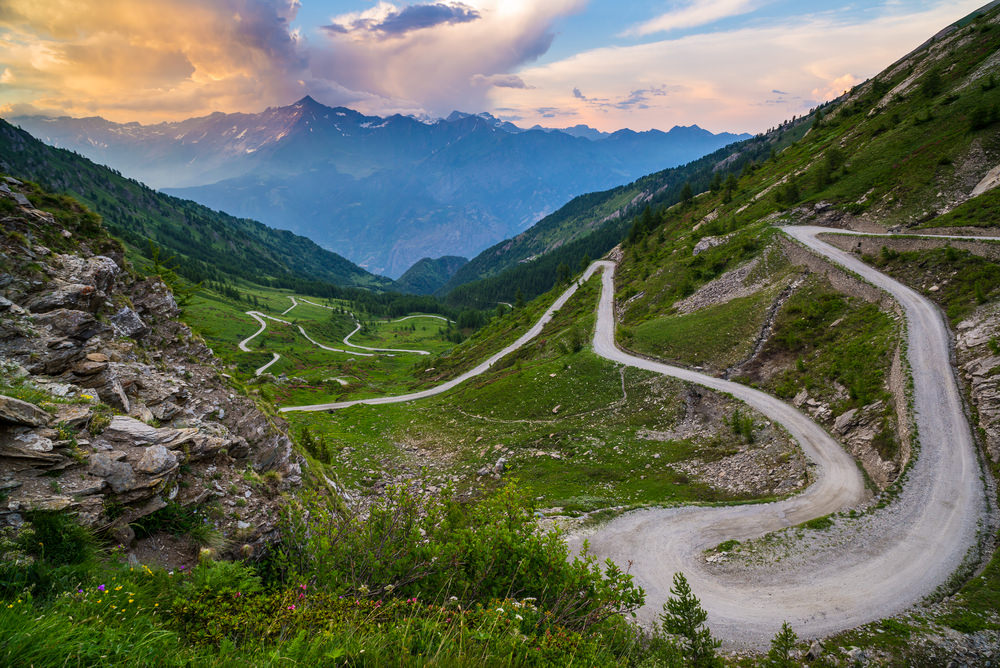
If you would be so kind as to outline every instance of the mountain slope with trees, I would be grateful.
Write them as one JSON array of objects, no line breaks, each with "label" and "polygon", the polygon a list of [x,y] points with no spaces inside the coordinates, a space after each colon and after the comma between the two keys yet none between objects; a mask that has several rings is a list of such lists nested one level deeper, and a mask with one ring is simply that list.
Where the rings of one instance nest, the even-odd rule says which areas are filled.
[{"label": "mountain slope with trees", "polygon": [[388,290],[393,284],[389,279],[371,274],[338,255],[323,249],[308,239],[284,230],[275,230],[253,220],[237,218],[190,201],[159,193],[109,168],[98,165],[73,152],[48,146],[21,130],[0,119],[0,169],[37,182],[56,192],[71,194],[87,204],[102,216],[109,231],[141,253],[150,256],[152,245],[162,248],[163,259],[174,254],[178,273],[195,283],[204,280],[221,281],[238,278],[257,283],[268,281],[287,287],[314,282]]}]

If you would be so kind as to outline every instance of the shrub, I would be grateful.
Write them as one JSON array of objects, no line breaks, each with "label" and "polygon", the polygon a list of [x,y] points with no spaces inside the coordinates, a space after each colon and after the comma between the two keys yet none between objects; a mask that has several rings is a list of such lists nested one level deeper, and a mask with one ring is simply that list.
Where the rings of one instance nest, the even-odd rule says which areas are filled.
[{"label": "shrub", "polygon": [[501,597],[531,598],[551,613],[547,622],[578,631],[610,617],[634,612],[644,601],[643,591],[610,560],[602,568],[587,554],[572,559],[559,531],[538,531],[533,508],[524,492],[510,484],[492,496],[474,503],[459,504],[448,492],[439,498],[421,498],[402,488],[390,489],[363,514],[359,509],[337,506],[320,496],[306,497],[302,502],[289,505],[283,518],[282,542],[273,559],[275,568],[287,582],[308,582],[327,592],[363,597],[412,596],[442,601],[453,596],[467,606]]}]

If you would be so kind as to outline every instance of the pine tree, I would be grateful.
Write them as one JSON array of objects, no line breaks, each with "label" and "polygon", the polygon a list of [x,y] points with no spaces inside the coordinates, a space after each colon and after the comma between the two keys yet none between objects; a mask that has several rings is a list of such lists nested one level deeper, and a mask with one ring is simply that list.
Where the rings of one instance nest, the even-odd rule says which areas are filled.
[{"label": "pine tree", "polygon": [[788,622],[784,622],[780,630],[771,641],[770,649],[765,660],[765,665],[769,668],[793,668],[800,664],[792,658],[792,653],[798,640],[797,636]]},{"label": "pine tree", "polygon": [[704,625],[708,614],[701,606],[699,599],[693,594],[683,573],[675,573],[671,590],[672,595],[663,606],[663,611],[659,617],[662,628],[665,633],[678,636],[681,640],[685,657],[690,664],[699,668],[707,668],[720,665],[715,651],[722,643],[711,636],[711,631]]},{"label": "pine tree", "polygon": [[682,202],[686,204],[690,202],[693,198],[693,190],[690,182],[685,182],[681,192],[681,198]]}]

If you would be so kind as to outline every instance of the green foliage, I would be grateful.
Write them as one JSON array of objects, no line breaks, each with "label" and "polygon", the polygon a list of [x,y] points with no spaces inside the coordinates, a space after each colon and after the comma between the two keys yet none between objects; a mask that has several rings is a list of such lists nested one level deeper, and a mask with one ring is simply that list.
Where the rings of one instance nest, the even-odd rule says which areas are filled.
[{"label": "green foliage", "polygon": [[817,395],[833,398],[831,388],[834,381],[846,387],[849,399],[838,410],[866,405],[888,397],[883,384],[891,364],[896,333],[891,319],[880,311],[877,305],[846,297],[823,284],[805,285],[790,297],[776,318],[772,337],[764,348],[763,355],[781,358],[794,354],[797,363],[771,382],[773,391],[781,397],[790,398],[804,388]]},{"label": "green foliage", "polygon": [[643,592],[609,560],[602,570],[593,558],[585,555],[569,560],[568,548],[558,531],[537,532],[532,506],[523,492],[510,485],[472,506],[460,504],[447,495],[440,499],[421,499],[402,488],[390,489],[368,509],[366,518],[353,509],[331,505],[315,495],[288,507],[283,520],[283,543],[274,561],[287,582],[311,582],[325,591],[359,597],[392,595],[440,600],[452,596],[469,605],[503,597],[532,598],[551,613],[551,619],[558,625],[581,631],[612,616],[632,613],[643,603]]},{"label": "green foliage", "polygon": [[735,409],[728,420],[724,420],[730,427],[735,435],[740,437],[746,443],[753,443],[755,439],[754,428],[754,423],[752,415],[743,413],[739,409]]},{"label": "green foliage", "polygon": [[161,257],[162,249],[151,241],[149,243],[150,275],[157,276],[171,289],[179,306],[186,306],[203,285],[203,280],[194,284],[181,278],[177,273],[176,256],[171,256],[165,259]]},{"label": "green foliage", "polygon": [[164,508],[142,517],[131,524],[137,537],[143,538],[162,532],[166,532],[176,536],[188,536],[201,545],[214,548],[222,547],[223,535],[215,523],[221,511],[216,504],[206,504],[199,506],[183,506],[170,500]]},{"label": "green foliage", "polygon": [[660,625],[664,633],[677,637],[680,641],[684,657],[690,666],[699,667],[721,666],[721,662],[715,651],[722,643],[715,639],[705,624],[708,614],[701,606],[699,599],[693,593],[683,573],[675,573],[671,590],[672,595],[663,606],[663,611],[659,616]]},{"label": "green foliage", "polygon": [[976,107],[970,112],[968,123],[970,131],[974,132],[985,129],[1000,121],[1000,108],[995,104],[990,105],[981,105]]},{"label": "green foliage", "polygon": [[807,529],[819,531],[831,528],[834,524],[834,522],[830,515],[825,515],[805,522],[799,525]]},{"label": "green foliage", "polygon": [[[911,285],[927,285],[923,294],[943,307],[951,323],[955,325],[982,304],[1000,298],[1000,264],[983,257],[950,246],[934,250],[902,252],[888,256],[867,259],[877,265],[882,271]],[[928,288],[936,284],[940,289],[932,291]]]},{"label": "green foliage", "polygon": [[798,637],[788,622],[783,622],[781,629],[774,637],[771,641],[770,648],[764,662],[764,666],[768,668],[794,668],[801,664],[793,658],[792,654],[798,641]]},{"label": "green foliage", "polygon": [[1000,226],[1000,189],[992,189],[959,205],[947,213],[927,221],[920,226],[924,228],[939,227],[991,227]]},{"label": "green foliage", "polygon": [[0,530],[0,596],[11,596],[21,592],[30,592],[37,596],[46,597],[78,580],[92,569],[96,555],[96,542],[92,534],[78,524],[73,516],[58,511],[33,511],[27,514],[25,523],[18,528],[6,527]]}]

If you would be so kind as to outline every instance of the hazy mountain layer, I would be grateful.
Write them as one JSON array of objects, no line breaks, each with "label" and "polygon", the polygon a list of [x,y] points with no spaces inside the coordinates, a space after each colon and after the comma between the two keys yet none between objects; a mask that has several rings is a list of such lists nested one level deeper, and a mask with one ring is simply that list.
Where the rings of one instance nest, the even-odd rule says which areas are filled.
[{"label": "hazy mountain layer", "polygon": [[696,126],[641,132],[622,130],[612,134],[520,128],[490,116],[457,113],[431,124],[398,115],[385,118],[366,116],[346,108],[329,108],[307,97],[294,104],[255,114],[220,114],[160,125],[116,124],[97,118],[20,117],[13,120],[46,142],[77,151],[163,190],[239,216],[251,217],[309,237],[374,272],[398,276],[420,258],[445,254],[469,256],[526,228],[576,194],[607,188],[650,172],[686,162],[747,136],[724,133],[716,135]]}]

